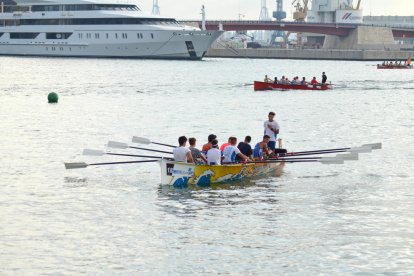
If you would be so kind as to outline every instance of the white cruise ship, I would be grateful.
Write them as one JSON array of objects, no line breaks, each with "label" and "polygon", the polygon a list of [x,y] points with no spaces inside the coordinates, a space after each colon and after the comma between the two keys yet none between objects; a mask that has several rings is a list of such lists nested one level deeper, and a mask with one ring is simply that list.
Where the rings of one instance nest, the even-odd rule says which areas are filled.
[{"label": "white cruise ship", "polygon": [[2,0],[1,5],[0,24],[0,55],[62,56],[85,57],[116,57],[139,58],[180,59],[191,59],[198,60],[202,58],[211,45],[222,33],[221,31],[203,31],[198,28],[183,25],[172,18],[150,15],[140,10],[136,5],[92,1],[76,0]]}]

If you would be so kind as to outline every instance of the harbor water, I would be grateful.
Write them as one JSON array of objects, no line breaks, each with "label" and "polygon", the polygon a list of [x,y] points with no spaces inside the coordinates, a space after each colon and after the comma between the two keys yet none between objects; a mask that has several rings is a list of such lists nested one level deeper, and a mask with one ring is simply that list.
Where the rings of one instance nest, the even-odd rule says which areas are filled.
[{"label": "harbor water", "polygon": [[[0,275],[76,275],[80,274],[161,275],[217,274],[246,275],[321,275],[372,274],[409,275],[414,273],[414,135],[414,70],[376,70],[375,62],[227,59],[207,59],[198,62],[157,60],[0,57],[0,160]],[[263,123],[269,111],[275,111],[285,148],[294,151],[359,146],[363,144],[383,142],[383,149],[360,155],[359,161],[348,161],[342,165],[325,165],[317,163],[286,164],[282,176],[271,175],[261,178],[200,188],[178,189],[160,185],[160,169],[157,163],[104,166],[65,171],[63,163],[80,161],[89,163],[138,160],[134,158],[107,156],[98,157],[82,156],[83,148],[104,150],[108,140],[130,143],[133,136],[145,137],[157,142],[176,145],[178,136],[196,137],[198,146],[204,144],[210,132],[216,134],[221,144],[231,135],[241,139],[250,134],[257,143],[263,134]],[[264,76],[320,77],[323,70],[335,87],[330,91],[253,91],[253,80],[262,80]],[[49,104],[46,97],[51,91],[59,94],[59,104]],[[147,152],[129,149],[112,152],[153,155]],[[159,146],[134,144],[143,147],[165,150],[169,148]]]}]

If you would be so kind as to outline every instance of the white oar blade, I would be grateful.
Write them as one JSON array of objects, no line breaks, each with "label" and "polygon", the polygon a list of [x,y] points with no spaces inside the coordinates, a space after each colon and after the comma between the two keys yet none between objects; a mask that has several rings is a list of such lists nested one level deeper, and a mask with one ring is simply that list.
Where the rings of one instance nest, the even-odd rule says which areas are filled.
[{"label": "white oar blade", "polygon": [[338,158],[340,158],[344,160],[350,160],[354,161],[355,160],[359,160],[359,156],[358,153],[352,153],[348,154],[339,154],[335,156]]},{"label": "white oar blade", "polygon": [[352,148],[346,151],[353,153],[367,153],[372,152],[372,148],[371,147],[367,147],[363,146],[362,147],[358,147]]},{"label": "white oar blade", "polygon": [[370,147],[375,150],[376,149],[382,149],[382,143],[374,143],[372,144],[365,144],[361,146],[364,147]]},{"label": "white oar blade", "polygon": [[136,137],[135,135],[132,139],[133,144],[134,143],[147,144],[151,144],[151,141],[149,139],[141,137]]},{"label": "white oar blade", "polygon": [[78,162],[76,163],[63,163],[65,164],[65,168],[68,169],[74,169],[85,168],[89,165],[83,162]]},{"label": "white oar blade", "polygon": [[98,150],[88,149],[84,149],[83,151],[83,155],[96,156],[102,156],[106,154],[105,152]]},{"label": "white oar blade", "polygon": [[126,149],[130,147],[129,146],[128,144],[114,141],[109,141],[107,145],[107,147],[114,148],[122,149]]},{"label": "white oar blade", "polygon": [[319,162],[323,164],[344,164],[344,159],[336,157],[324,157],[320,159]]}]

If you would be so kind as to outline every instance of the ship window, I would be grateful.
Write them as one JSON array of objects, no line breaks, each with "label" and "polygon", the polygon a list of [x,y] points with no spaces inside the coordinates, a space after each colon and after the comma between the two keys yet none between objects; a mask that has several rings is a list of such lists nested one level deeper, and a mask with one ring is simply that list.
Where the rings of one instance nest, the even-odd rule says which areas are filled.
[{"label": "ship window", "polygon": [[[68,39],[72,34],[73,33],[46,33],[46,39]],[[81,38],[81,34],[77,34],[79,35],[79,38]]]},{"label": "ship window", "polygon": [[99,39],[99,33],[95,33],[95,39]]},{"label": "ship window", "polygon": [[[68,11],[77,11],[98,10],[112,10],[135,11],[140,11],[140,10],[136,5],[124,4],[72,4],[68,5],[63,5],[63,10]],[[32,11],[54,11],[59,10],[59,5],[35,5],[32,7]]]},{"label": "ship window", "polygon": [[115,34],[115,38],[117,39],[118,38],[118,34],[116,32]]},{"label": "ship window", "polygon": [[[71,18],[69,19],[20,19],[20,25],[132,25],[149,24],[156,25],[154,24],[172,23],[176,24],[174,19],[157,19],[157,20],[145,18],[141,19],[142,18]],[[6,21],[10,21],[9,25],[14,25],[16,20],[4,20]]]},{"label": "ship window", "polygon": [[1,36],[5,33],[0,33],[0,38]]},{"label": "ship window", "polygon": [[10,33],[10,39],[35,39],[39,34],[40,33]]},{"label": "ship window", "polygon": [[106,34],[106,38],[108,39],[109,38],[109,34],[107,32]]},{"label": "ship window", "polygon": [[153,40],[154,36],[153,33],[151,33],[151,37]]},{"label": "ship window", "polygon": [[81,40],[83,38],[83,34],[81,33],[79,33],[78,36]]},{"label": "ship window", "polygon": [[91,34],[89,32],[88,34],[87,32],[86,37],[90,39],[91,38]]}]

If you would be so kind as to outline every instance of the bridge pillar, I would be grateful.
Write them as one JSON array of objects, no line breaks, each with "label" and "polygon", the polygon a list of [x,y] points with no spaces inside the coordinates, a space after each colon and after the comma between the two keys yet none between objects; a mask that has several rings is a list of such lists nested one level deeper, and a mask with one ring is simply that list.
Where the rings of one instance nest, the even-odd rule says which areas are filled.
[{"label": "bridge pillar", "polygon": [[330,35],[326,35],[323,47],[325,49],[332,49],[355,50],[394,50],[398,49],[398,45],[396,45],[394,39],[393,34],[391,29],[386,27],[364,26],[360,26],[351,31],[348,36],[344,37],[334,36]]}]

